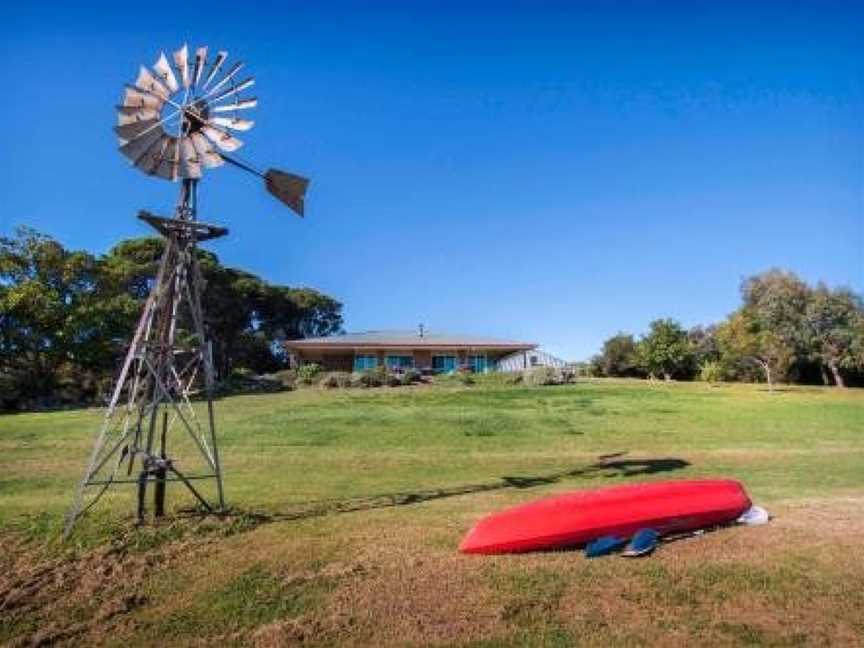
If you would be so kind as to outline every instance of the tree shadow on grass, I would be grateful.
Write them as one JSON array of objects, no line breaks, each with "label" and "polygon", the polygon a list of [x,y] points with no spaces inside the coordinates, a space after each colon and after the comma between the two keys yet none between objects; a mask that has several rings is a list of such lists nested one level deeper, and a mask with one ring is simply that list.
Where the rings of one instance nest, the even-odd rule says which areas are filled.
[{"label": "tree shadow on grass", "polygon": [[554,484],[568,478],[600,475],[607,477],[630,477],[679,470],[690,466],[689,462],[679,458],[635,459],[624,459],[626,452],[598,456],[593,463],[566,470],[538,476],[505,476],[491,482],[430,489],[423,489],[351,498],[323,500],[300,503],[288,510],[272,512],[259,512],[234,510],[230,514],[245,516],[259,523],[297,520],[337,513],[344,513],[417,504],[428,501],[469,494],[508,489],[525,489]]}]

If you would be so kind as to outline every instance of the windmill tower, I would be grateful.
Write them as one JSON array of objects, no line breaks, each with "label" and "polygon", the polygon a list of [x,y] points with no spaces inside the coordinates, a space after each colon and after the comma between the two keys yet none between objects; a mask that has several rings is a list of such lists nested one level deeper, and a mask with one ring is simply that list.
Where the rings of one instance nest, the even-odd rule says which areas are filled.
[{"label": "windmill tower", "polygon": [[[227,163],[262,178],[268,191],[302,217],[308,179],[273,169],[263,172],[229,155],[243,144],[232,132],[248,131],[255,123],[243,117],[258,101],[242,94],[255,84],[252,76],[239,81],[242,61],[226,67],[227,53],[221,50],[210,59],[207,47],[198,47],[191,59],[186,45],[173,53],[173,67],[163,51],[151,69],[141,66],[134,84],[125,86],[122,104],[117,107],[117,132],[121,153],[145,174],[180,183],[180,195],[171,218],[140,211],[138,216],[162,236],[164,246],[158,269],[111,395],[87,465],[66,519],[65,536],[69,535],[76,521],[113,485],[127,483],[136,485],[138,522],[145,520],[148,489],[153,486],[153,510],[156,517],[164,514],[167,483],[183,484],[205,511],[225,510],[222,464],[219,457],[213,402],[215,378],[211,343],[202,306],[205,285],[197,255],[197,243],[226,235],[227,229],[198,220],[198,185],[204,171]],[[207,495],[201,485],[215,481],[215,495]],[[187,452],[182,458],[174,450]]]}]

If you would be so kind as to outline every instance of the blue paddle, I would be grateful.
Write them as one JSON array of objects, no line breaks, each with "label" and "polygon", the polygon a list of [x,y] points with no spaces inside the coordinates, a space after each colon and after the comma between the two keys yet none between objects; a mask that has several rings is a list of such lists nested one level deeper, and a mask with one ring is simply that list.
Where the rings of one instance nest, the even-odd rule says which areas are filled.
[{"label": "blue paddle", "polygon": [[654,551],[658,543],[659,537],[657,532],[652,529],[646,528],[638,531],[633,537],[623,551],[622,556],[627,557],[638,557],[648,555]]},{"label": "blue paddle", "polygon": [[585,554],[586,558],[595,558],[609,554],[619,549],[627,542],[615,536],[608,535],[596,539],[585,546]]}]

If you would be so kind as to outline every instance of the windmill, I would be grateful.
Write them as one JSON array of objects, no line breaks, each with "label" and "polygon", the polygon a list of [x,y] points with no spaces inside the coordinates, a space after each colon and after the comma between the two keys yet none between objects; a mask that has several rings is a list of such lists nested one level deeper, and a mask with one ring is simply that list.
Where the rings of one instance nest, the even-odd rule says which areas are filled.
[{"label": "windmill", "polygon": [[[74,496],[63,533],[68,536],[78,518],[114,484],[136,484],[138,522],[145,521],[147,490],[153,485],[155,517],[164,515],[166,485],[172,481],[184,485],[205,511],[225,510],[222,466],[219,458],[213,403],[215,377],[211,344],[202,307],[205,285],[196,253],[197,243],[227,235],[228,229],[197,220],[198,184],[204,172],[226,163],[261,178],[270,193],[302,217],[308,179],[271,168],[265,172],[230,155],[244,144],[233,133],[248,131],[255,123],[246,117],[258,100],[243,94],[254,85],[254,77],[241,78],[245,63],[228,64],[225,50],[209,56],[207,47],[198,47],[192,57],[186,44],[172,55],[173,66],[163,51],[151,69],[141,65],[135,82],[125,86],[114,129],[119,139],[119,150],[136,168],[149,175],[181,184],[173,218],[142,211],[137,215],[163,236],[164,246],[157,272],[115,384],[86,469]],[[207,496],[201,484],[215,481],[215,497]],[[180,459],[173,449],[185,447],[193,456]]]}]

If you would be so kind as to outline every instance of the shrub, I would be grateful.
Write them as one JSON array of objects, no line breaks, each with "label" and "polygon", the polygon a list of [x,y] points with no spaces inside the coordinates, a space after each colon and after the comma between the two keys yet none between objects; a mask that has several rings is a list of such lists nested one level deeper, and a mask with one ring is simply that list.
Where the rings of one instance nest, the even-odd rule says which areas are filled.
[{"label": "shrub", "polygon": [[698,377],[700,381],[712,383],[724,381],[724,371],[720,361],[706,361],[701,365]]},{"label": "shrub", "polygon": [[231,394],[258,393],[270,393],[284,390],[285,388],[282,382],[271,375],[260,375],[251,374],[247,371],[239,370],[235,370],[225,379],[219,382],[214,385],[214,394],[218,396],[223,396]]},{"label": "shrub", "polygon": [[294,389],[297,381],[297,372],[292,369],[288,369],[265,375],[267,377],[280,382],[284,388],[289,390]]},{"label": "shrub", "polygon": [[571,368],[565,368],[560,370],[561,382],[563,384],[571,384],[577,382],[578,374],[578,370]]},{"label": "shrub", "polygon": [[552,367],[537,367],[532,369],[526,370],[523,374],[523,379],[526,385],[535,386],[544,386],[562,384],[562,378],[559,371]]},{"label": "shrub", "polygon": [[0,411],[9,409],[10,410],[23,403],[21,390],[19,388],[19,383],[15,376],[5,373],[0,372]]},{"label": "shrub", "polygon": [[314,363],[313,363],[300,366],[297,371],[297,380],[301,383],[307,385],[312,385],[317,381],[322,371],[322,367]]},{"label": "shrub", "polygon": [[476,381],[474,377],[471,373],[466,373],[461,372],[457,374],[459,382],[465,385],[473,385]]},{"label": "shrub", "polygon": [[354,386],[366,388],[379,387],[384,384],[383,378],[380,371],[376,369],[370,369],[352,375],[352,383]]},{"label": "shrub", "polygon": [[324,374],[319,382],[319,386],[330,389],[331,388],[348,388],[352,386],[352,374],[345,372],[331,372]]},{"label": "shrub", "polygon": [[407,369],[401,377],[401,381],[403,385],[410,385],[421,381],[421,373],[415,369]]},{"label": "shrub", "polygon": [[503,383],[507,385],[515,385],[522,384],[524,380],[523,376],[521,372],[509,372],[504,374]]},{"label": "shrub", "polygon": [[390,387],[397,387],[403,385],[401,376],[396,374],[391,373],[386,375],[383,382]]},{"label": "shrub", "polygon": [[81,369],[69,363],[63,363],[57,369],[55,375],[55,382],[52,392],[48,395],[34,400],[41,401],[43,406],[67,406],[85,403],[99,402],[100,397],[105,397],[111,390],[110,376],[100,376],[93,372]]}]

